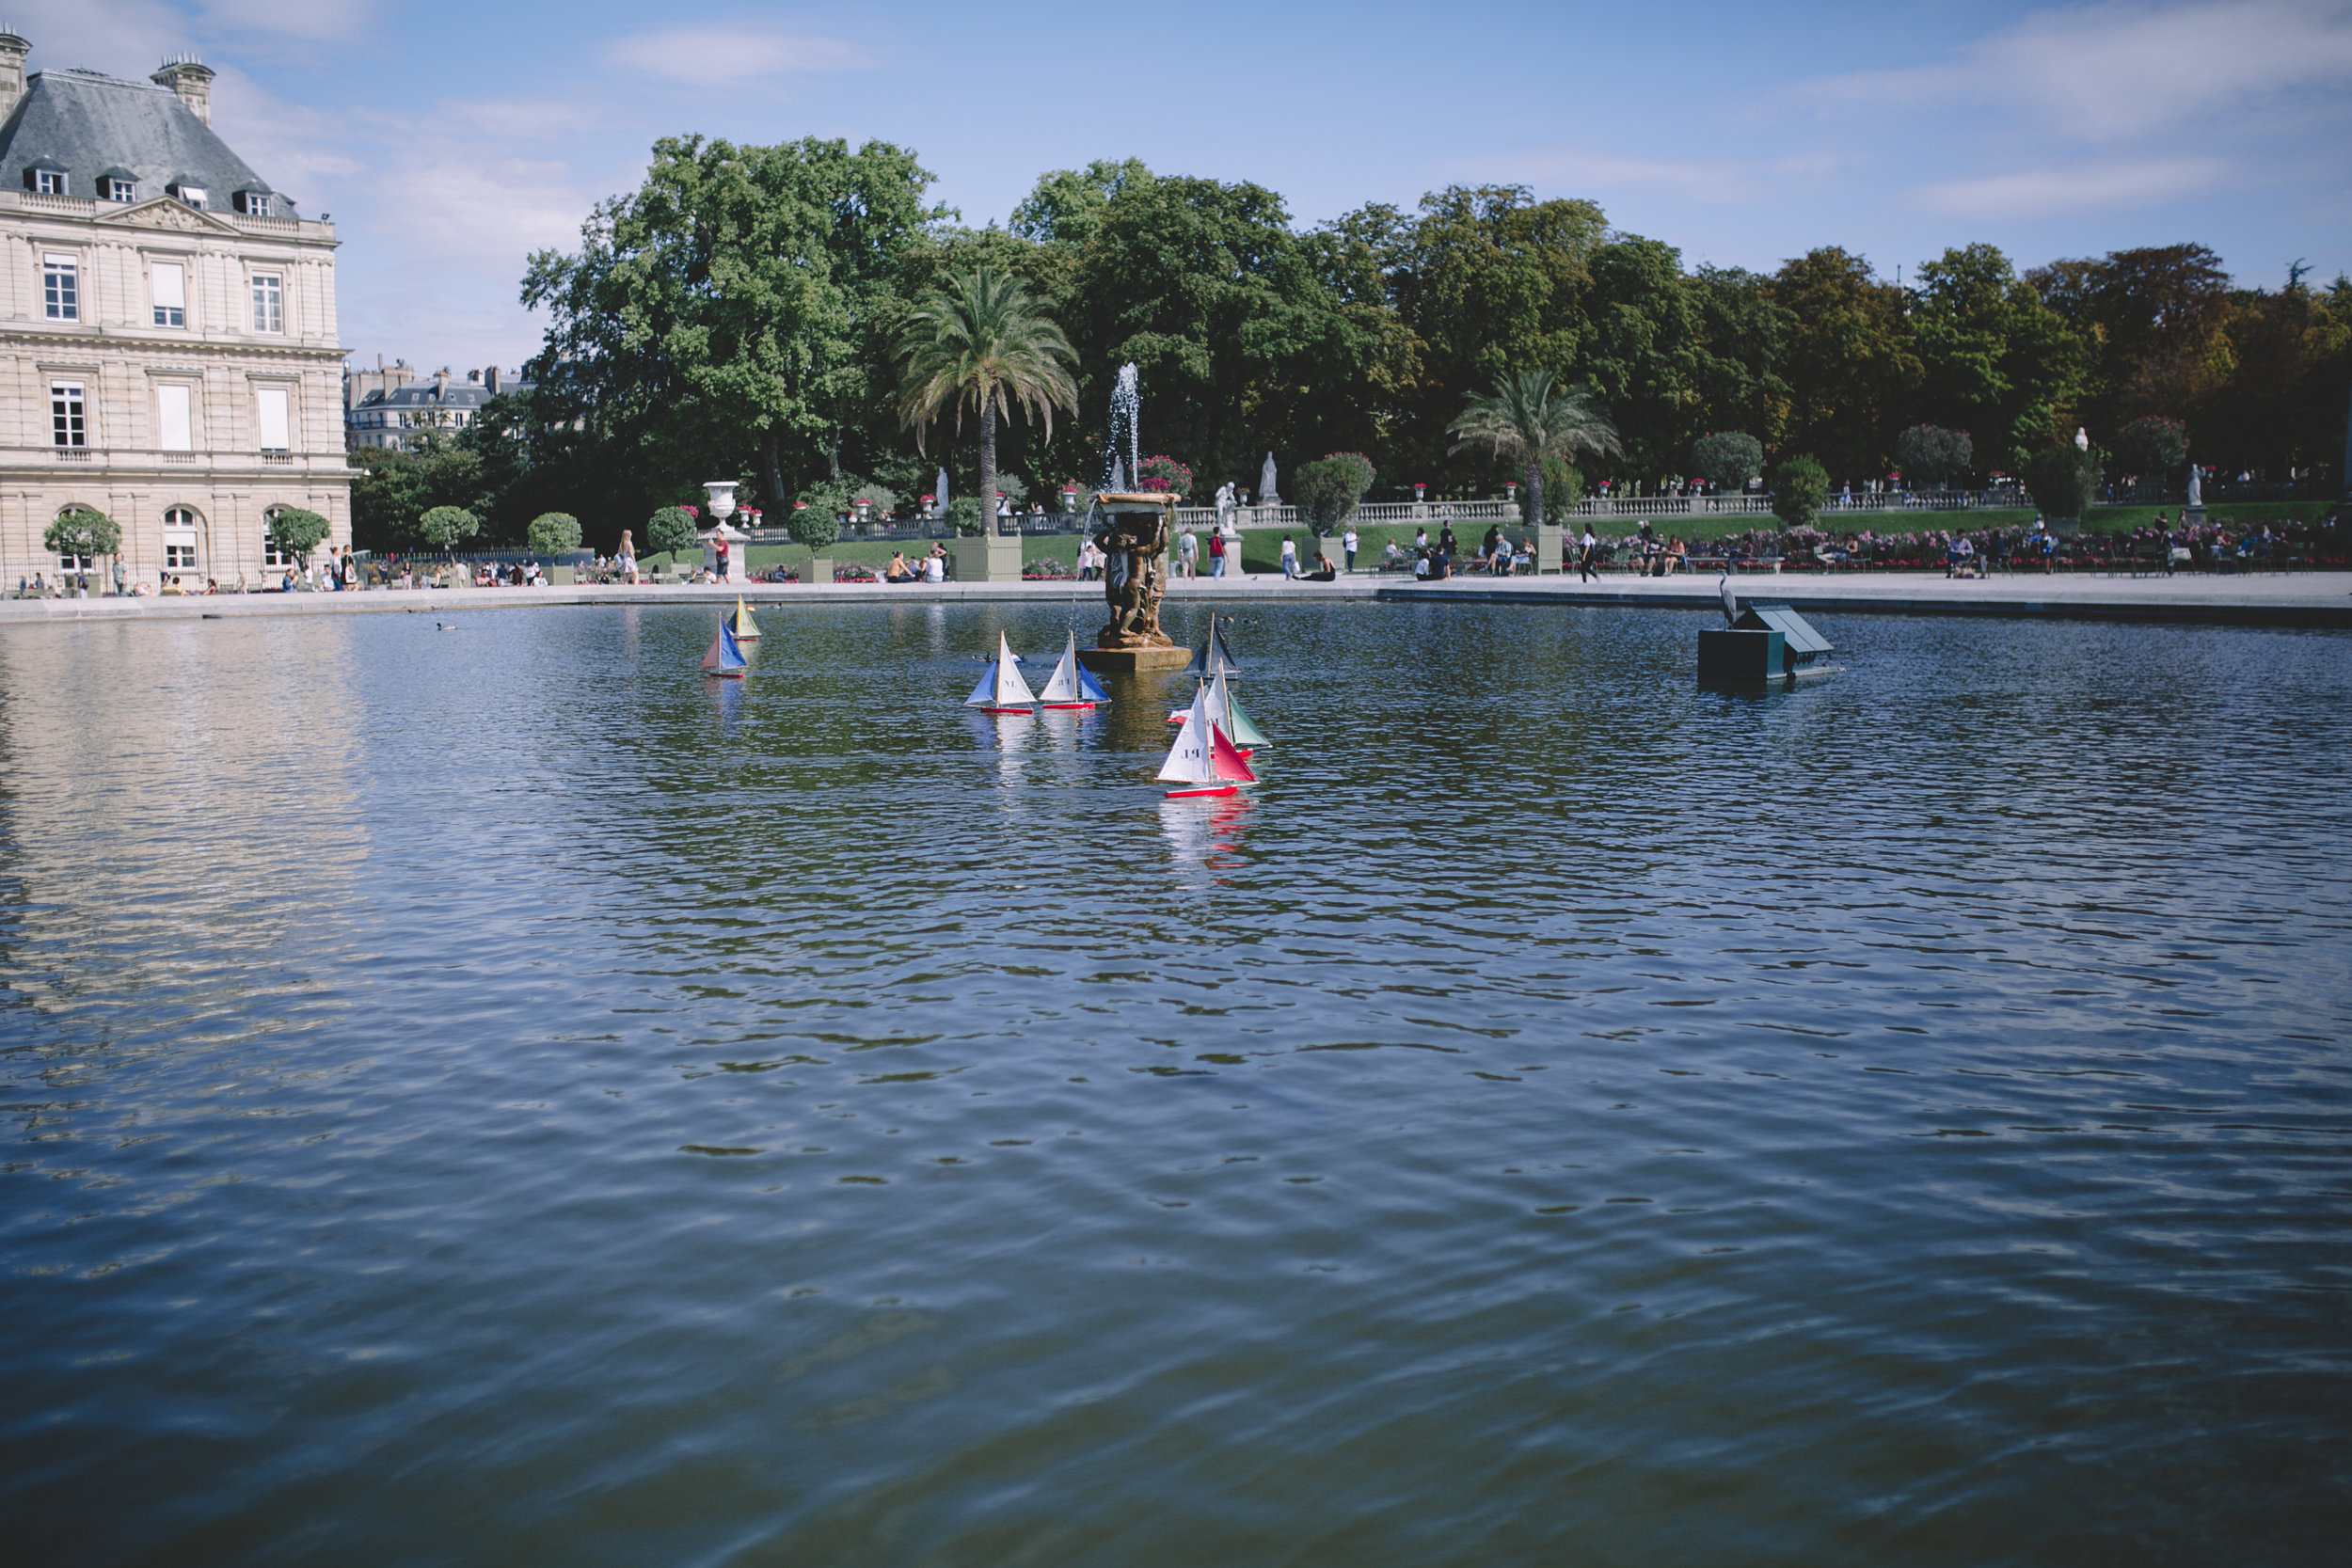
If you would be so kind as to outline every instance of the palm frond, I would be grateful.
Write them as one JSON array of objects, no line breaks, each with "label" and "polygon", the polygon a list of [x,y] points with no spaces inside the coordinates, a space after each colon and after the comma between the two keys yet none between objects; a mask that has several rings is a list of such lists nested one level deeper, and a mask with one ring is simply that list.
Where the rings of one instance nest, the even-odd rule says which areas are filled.
[{"label": "palm frond", "polygon": [[965,409],[977,413],[992,407],[1006,416],[1024,408],[1041,420],[1049,440],[1056,407],[1076,413],[1076,388],[1068,365],[1075,356],[1060,328],[1041,309],[1016,277],[988,268],[948,279],[911,313],[897,347],[904,365],[898,404],[902,422],[916,429],[919,449],[929,425],[952,407],[960,432]]}]

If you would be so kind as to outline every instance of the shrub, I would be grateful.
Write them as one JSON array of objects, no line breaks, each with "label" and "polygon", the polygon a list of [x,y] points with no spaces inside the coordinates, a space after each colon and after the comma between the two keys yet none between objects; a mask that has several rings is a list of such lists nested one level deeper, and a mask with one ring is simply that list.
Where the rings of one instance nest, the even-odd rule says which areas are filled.
[{"label": "shrub", "polygon": [[[444,505],[432,508],[422,515],[418,523],[419,534],[428,546],[449,552],[461,540],[474,537],[480,531],[479,519],[470,512],[461,508]],[[286,514],[281,512],[278,516],[282,520]]]},{"label": "shrub", "polygon": [[862,501],[869,505],[877,515],[887,517],[895,513],[900,501],[898,494],[888,486],[876,483],[867,483],[856,486],[849,499],[852,504]]},{"label": "shrub", "polygon": [[1025,481],[1017,474],[1000,470],[995,475],[995,487],[1006,499],[1016,510],[1027,500],[1030,491]]},{"label": "shrub", "polygon": [[1691,455],[1692,470],[1724,492],[1743,491],[1750,481],[1762,473],[1764,458],[1761,443],[1755,437],[1740,432],[1720,432],[1702,436],[1693,445]]},{"label": "shrub", "polygon": [[696,548],[698,533],[695,513],[688,507],[671,506],[655,511],[647,520],[644,533],[651,551],[682,555]]},{"label": "shrub", "polygon": [[986,516],[977,498],[966,495],[951,498],[946,510],[946,518],[956,534],[963,536],[977,536],[982,533],[986,525]]},{"label": "shrub", "polygon": [[1584,478],[1579,467],[1554,457],[1547,457],[1542,468],[1547,521],[1560,511],[1579,504],[1587,497]]},{"label": "shrub", "polygon": [[2186,465],[2189,448],[2186,426],[2183,421],[2160,415],[2150,415],[2130,422],[2117,436],[2114,454],[2119,471],[2146,479],[2164,481]]},{"label": "shrub", "polygon": [[548,512],[534,517],[528,526],[527,538],[530,549],[535,554],[555,555],[579,548],[582,535],[581,525],[576,517],[565,513]]},{"label": "shrub", "polygon": [[87,558],[118,554],[120,545],[120,529],[109,515],[91,508],[77,505],[66,508],[43,533],[44,547],[54,554]]},{"label": "shrub", "polygon": [[1354,473],[1340,462],[1327,458],[1298,464],[1290,485],[1290,499],[1317,537],[1327,535],[1354,511],[1357,499]]},{"label": "shrub", "polygon": [[2100,452],[2083,452],[2071,445],[2061,445],[2032,455],[2024,466],[2019,476],[2040,510],[2048,519],[2082,518],[2094,496],[2101,470]]},{"label": "shrub", "polygon": [[1801,454],[1783,460],[1772,477],[1772,508],[1787,528],[1797,529],[1811,525],[1829,492],[1829,476],[1820,462],[1808,455]]},{"label": "shrub", "polygon": [[1145,456],[1139,463],[1136,482],[1141,492],[1190,494],[1193,473],[1189,467],[1165,454]]},{"label": "shrub", "polygon": [[277,507],[269,514],[266,533],[269,543],[281,552],[304,559],[327,537],[330,530],[327,518],[314,512],[294,507]]},{"label": "shrub", "polygon": [[1915,483],[1939,488],[1969,471],[1974,458],[1971,436],[1964,431],[1922,424],[1905,429],[1898,437],[1896,451],[1900,471]]}]

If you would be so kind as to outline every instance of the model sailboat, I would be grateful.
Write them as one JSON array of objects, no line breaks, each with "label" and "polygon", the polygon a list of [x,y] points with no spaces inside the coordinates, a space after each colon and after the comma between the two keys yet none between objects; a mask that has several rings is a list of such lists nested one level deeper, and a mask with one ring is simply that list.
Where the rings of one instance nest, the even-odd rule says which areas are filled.
[{"label": "model sailboat", "polygon": [[1237,676],[1243,673],[1241,664],[1232,655],[1217,628],[1216,614],[1211,611],[1208,635],[1183,673],[1205,680],[1222,673],[1229,673]]},{"label": "model sailboat", "polygon": [[1208,717],[1206,691],[1197,692],[1195,701],[1156,778],[1181,786],[1165,791],[1168,800],[1233,796],[1240,787],[1258,782],[1245,759],[1239,754],[1225,733]]},{"label": "model sailboat", "polygon": [[739,595],[739,603],[729,624],[738,642],[759,640],[761,634],[760,630],[742,597]]},{"label": "model sailboat", "polygon": [[739,647],[732,625],[723,622],[713,641],[701,661],[701,669],[706,674],[730,678],[741,678],[748,664]]},{"label": "model sailboat", "polygon": [[998,655],[966,701],[967,705],[990,713],[1026,713],[1037,700],[1020,673],[1004,634],[1000,632]]},{"label": "model sailboat", "polygon": [[1078,661],[1073,632],[1069,635],[1064,653],[1037,697],[1043,707],[1090,709],[1098,703],[1109,701],[1106,691]]},{"label": "model sailboat", "polygon": [[[1243,756],[1248,758],[1255,750],[1271,745],[1270,738],[1255,724],[1233,693],[1224,673],[1219,672],[1213,682],[1200,682],[1196,689],[1196,703],[1203,704],[1212,721],[1227,735]],[[1174,725],[1186,721],[1190,709],[1180,709],[1169,713],[1168,721]]]}]

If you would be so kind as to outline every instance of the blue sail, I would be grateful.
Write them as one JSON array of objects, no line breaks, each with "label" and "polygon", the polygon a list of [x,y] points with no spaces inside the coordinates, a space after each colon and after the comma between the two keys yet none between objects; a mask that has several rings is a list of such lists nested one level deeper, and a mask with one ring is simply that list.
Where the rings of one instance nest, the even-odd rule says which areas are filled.
[{"label": "blue sail", "polygon": [[721,627],[721,650],[719,667],[723,670],[739,670],[747,667],[747,661],[741,652],[732,626],[723,621]]},{"label": "blue sail", "polygon": [[1076,670],[1080,693],[1084,698],[1100,703],[1106,703],[1110,700],[1106,691],[1089,670],[1080,664]]}]

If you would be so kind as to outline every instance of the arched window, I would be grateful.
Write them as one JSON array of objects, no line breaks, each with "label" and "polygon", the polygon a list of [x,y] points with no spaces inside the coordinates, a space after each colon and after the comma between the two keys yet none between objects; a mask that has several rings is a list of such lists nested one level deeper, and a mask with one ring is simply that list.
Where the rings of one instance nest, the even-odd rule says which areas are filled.
[{"label": "arched window", "polygon": [[163,517],[165,558],[164,565],[167,571],[194,571],[198,569],[198,551],[200,519],[193,510],[183,507],[173,507],[166,511]]}]

